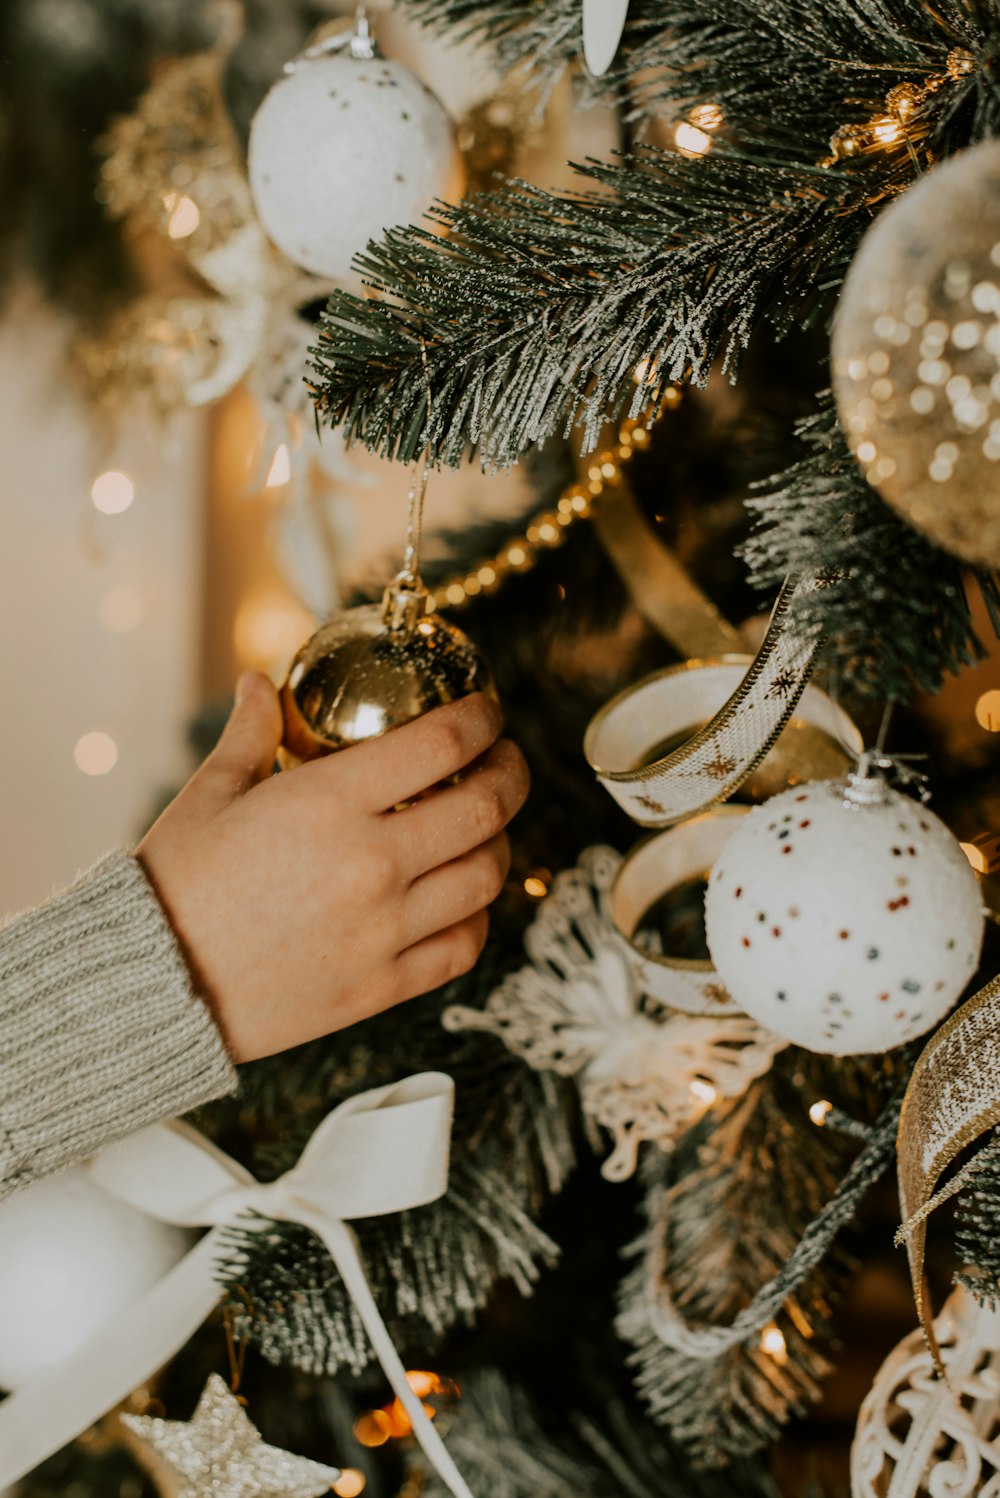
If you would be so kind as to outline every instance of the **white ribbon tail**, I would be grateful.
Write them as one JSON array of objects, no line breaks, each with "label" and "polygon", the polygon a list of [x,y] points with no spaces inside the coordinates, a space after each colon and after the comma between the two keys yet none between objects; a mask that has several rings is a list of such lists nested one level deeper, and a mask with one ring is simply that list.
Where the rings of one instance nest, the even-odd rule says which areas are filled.
[{"label": "white ribbon tail", "polygon": [[221,1297],[213,1276],[213,1262],[219,1250],[220,1231],[209,1232],[171,1271],[150,1290],[119,1312],[67,1360],[9,1396],[0,1406],[0,1492],[15,1483],[97,1421],[173,1357],[200,1326]]},{"label": "white ribbon tail", "polygon": [[442,1438],[425,1412],[422,1401],[409,1386],[405,1370],[377,1308],[360,1259],[353,1231],[346,1223],[303,1211],[297,1218],[319,1235],[329,1251],[342,1277],[388,1380],[411,1422],[414,1435],[428,1459],[454,1498],[474,1498],[472,1493],[447,1450]]}]

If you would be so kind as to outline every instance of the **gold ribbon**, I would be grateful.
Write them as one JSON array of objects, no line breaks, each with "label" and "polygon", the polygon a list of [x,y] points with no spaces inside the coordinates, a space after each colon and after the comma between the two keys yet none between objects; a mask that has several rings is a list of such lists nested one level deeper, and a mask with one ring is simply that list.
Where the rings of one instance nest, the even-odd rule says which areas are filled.
[{"label": "gold ribbon", "polygon": [[606,484],[600,503],[594,506],[593,523],[604,550],[628,590],[639,612],[683,657],[703,657],[742,651],[746,647],[740,634],[696,584],[676,554],[667,546],[651,527],[628,484],[620,480]]},{"label": "gold ribbon", "polygon": [[1000,975],[971,997],[935,1034],[916,1062],[904,1099],[897,1140],[900,1203],[903,1222],[895,1240],[906,1244],[916,1306],[927,1342],[939,1372],[946,1377],[924,1278],[927,1219],[933,1210],[960,1189],[993,1151],[982,1150],[946,1185],[939,1189],[940,1178],[966,1148],[1000,1122]]}]

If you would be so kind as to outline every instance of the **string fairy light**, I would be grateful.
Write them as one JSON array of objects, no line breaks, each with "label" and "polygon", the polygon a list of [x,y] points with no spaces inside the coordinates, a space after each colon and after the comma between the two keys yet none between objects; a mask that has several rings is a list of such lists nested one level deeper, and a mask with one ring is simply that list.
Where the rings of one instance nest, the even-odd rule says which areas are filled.
[{"label": "string fairy light", "polygon": [[[375,1448],[385,1445],[387,1441],[404,1439],[412,1433],[412,1425],[409,1416],[400,1400],[396,1398],[381,1408],[364,1411],[354,1422],[353,1435],[361,1446]],[[422,1402],[426,1415],[433,1420],[438,1412],[436,1407],[428,1401],[431,1396],[436,1396],[448,1403],[459,1397],[460,1391],[453,1381],[428,1370],[407,1370],[406,1377],[409,1386]]]},{"label": "string fairy light", "polygon": [[926,131],[924,127],[917,129],[917,117],[923,105],[942,88],[951,83],[959,82],[975,71],[976,63],[973,55],[968,49],[957,47],[948,52],[944,73],[931,76],[922,84],[907,81],[895,85],[886,95],[884,109],[870,116],[866,122],[841,125],[830,138],[830,154],[820,160],[820,165],[826,167],[834,166],[845,160],[905,143],[911,147]]},{"label": "string fairy light", "polygon": [[703,156],[713,147],[713,134],[721,128],[725,121],[723,112],[719,105],[714,103],[704,103],[692,107],[688,112],[686,119],[677,123],[673,128],[673,144],[680,154],[692,158]]},{"label": "string fairy light", "polygon": [[290,451],[287,443],[282,442],[275,449],[264,484],[265,488],[271,489],[283,487],[289,483],[292,471]]},{"label": "string fairy light", "polygon": [[77,741],[73,751],[75,763],[81,772],[92,777],[98,777],[109,773],[116,765],[118,758],[118,747],[114,739],[108,733],[98,730],[83,734]]},{"label": "string fairy light", "polygon": [[974,709],[976,722],[988,732],[1000,733],[1000,689],[991,689],[982,694],[977,700]]},{"label": "string fairy light", "polygon": [[201,221],[200,211],[194,200],[185,194],[172,191],[164,195],[163,203],[168,216],[167,223],[167,233],[169,238],[174,241],[189,237],[197,230]]},{"label": "string fairy light", "polygon": [[122,470],[110,469],[99,473],[91,483],[90,495],[93,505],[99,512],[110,515],[122,513],[130,507],[135,497],[135,485],[130,476]]},{"label": "string fairy light", "polygon": [[345,1468],[338,1479],[333,1484],[331,1490],[338,1498],[356,1498],[364,1492],[366,1485],[365,1475],[357,1468]]},{"label": "string fairy light", "polygon": [[775,1322],[770,1322],[762,1329],[760,1337],[760,1349],[779,1366],[784,1366],[788,1359],[787,1344],[784,1335]]}]

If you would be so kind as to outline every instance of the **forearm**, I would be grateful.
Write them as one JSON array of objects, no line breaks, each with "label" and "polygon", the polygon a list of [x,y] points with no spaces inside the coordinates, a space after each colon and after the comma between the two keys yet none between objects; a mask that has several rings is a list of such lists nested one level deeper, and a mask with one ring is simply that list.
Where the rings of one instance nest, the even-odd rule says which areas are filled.
[{"label": "forearm", "polygon": [[235,1089],[235,1073],[213,1019],[192,988],[190,974],[164,912],[136,860],[121,852],[109,855],[62,894],[0,927],[0,1198],[29,1181],[64,1166],[155,1120],[174,1116]]}]

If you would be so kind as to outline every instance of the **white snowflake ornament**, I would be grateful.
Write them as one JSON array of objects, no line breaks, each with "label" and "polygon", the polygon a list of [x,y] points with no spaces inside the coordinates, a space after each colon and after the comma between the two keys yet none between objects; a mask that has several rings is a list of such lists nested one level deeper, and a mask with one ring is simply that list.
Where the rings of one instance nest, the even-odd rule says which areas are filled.
[{"label": "white snowflake ornament", "polygon": [[966,1289],[957,1287],[934,1323],[948,1377],[946,1382],[939,1377],[920,1328],[906,1336],[886,1359],[861,1407],[851,1454],[851,1498],[990,1498],[1000,1496],[1000,1314],[979,1305]]},{"label": "white snowflake ornament", "polygon": [[610,913],[610,892],[622,860],[610,847],[586,849],[577,868],[559,874],[524,942],[531,962],[506,978],[492,994],[484,1011],[456,1005],[446,1010],[442,1020],[448,1030],[488,1030],[536,1069],[575,1077],[586,1117],[612,1133],[615,1148],[601,1169],[607,1180],[623,1180],[634,1172],[639,1144],[646,1139],[665,1149],[718,1097],[735,1097],[768,1068],[784,1042],[739,1012],[692,1014],[668,1008],[641,986],[642,956],[619,932]]}]

